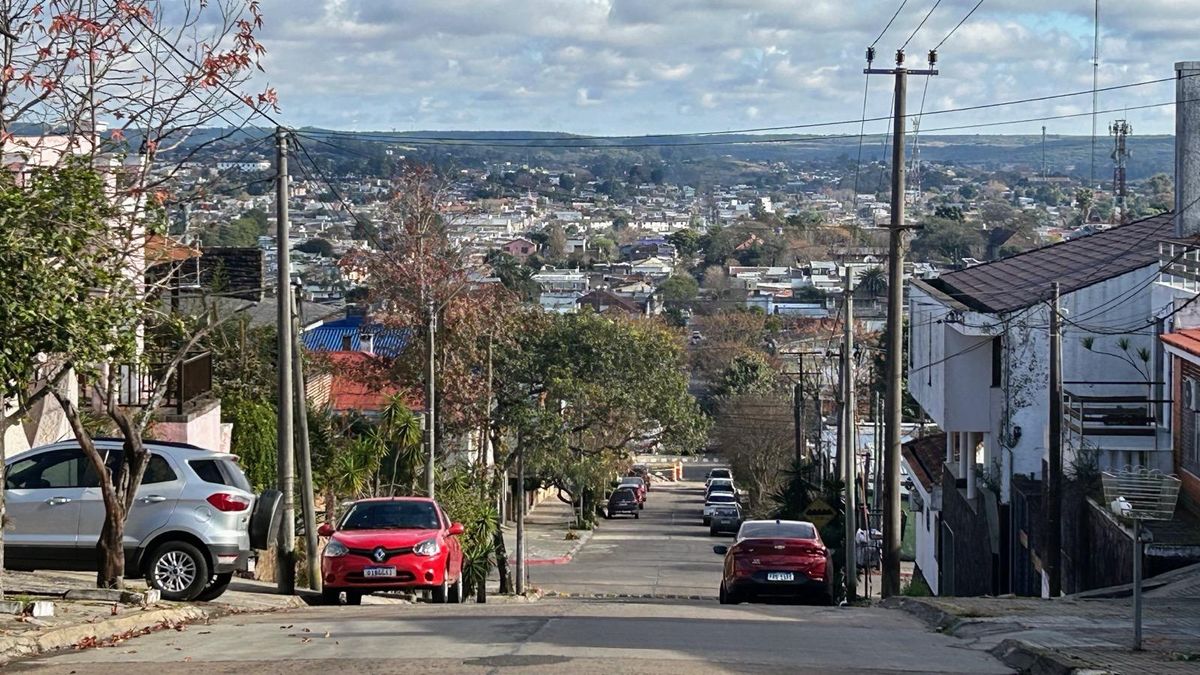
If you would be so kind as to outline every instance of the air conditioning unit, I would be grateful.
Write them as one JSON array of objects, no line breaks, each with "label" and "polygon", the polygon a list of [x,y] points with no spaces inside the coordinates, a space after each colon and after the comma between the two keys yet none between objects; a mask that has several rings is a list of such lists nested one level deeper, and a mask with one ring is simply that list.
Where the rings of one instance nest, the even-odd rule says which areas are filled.
[{"label": "air conditioning unit", "polygon": [[1200,380],[1189,378],[1184,378],[1182,384],[1182,401],[1184,409],[1195,412],[1200,411]]}]

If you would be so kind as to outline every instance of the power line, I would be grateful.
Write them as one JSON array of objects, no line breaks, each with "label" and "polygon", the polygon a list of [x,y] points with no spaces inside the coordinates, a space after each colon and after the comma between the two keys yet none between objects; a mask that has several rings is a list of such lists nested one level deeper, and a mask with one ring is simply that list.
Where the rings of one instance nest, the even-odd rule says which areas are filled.
[{"label": "power line", "polygon": [[906,5],[907,0],[902,0],[898,7],[883,29],[871,44],[871,47],[875,47],[890,28],[895,20]]},{"label": "power line", "polygon": [[910,42],[925,24],[940,4],[941,4],[942,0],[936,0],[936,1],[918,25],[899,49],[904,50]]},{"label": "power line", "polygon": [[985,0],[979,0],[976,4],[952,30],[934,47],[933,51],[936,51],[951,38],[954,34],[975,12],[983,4]]},{"label": "power line", "polygon": [[[481,147],[527,149],[533,148],[613,150],[637,148],[690,147],[714,147],[740,145],[767,145],[790,144],[857,138],[858,134],[852,133],[742,139],[724,139],[708,141],[669,143],[612,144],[606,145],[584,144],[555,144],[499,143],[470,141],[452,142],[419,140],[415,141],[397,137],[387,138],[366,138],[356,137],[345,132],[319,132],[322,136],[315,135],[311,132],[294,131],[294,135],[316,141],[325,139],[421,146],[444,147]],[[1081,112],[990,122],[964,124],[927,129],[925,133],[968,130],[1034,122],[1058,120],[1089,116],[1091,112]],[[1157,103],[1103,110],[1098,113],[1125,112],[1162,107],[1191,102],[1171,100]],[[883,138],[890,138],[890,128]],[[915,112],[904,117],[916,117]],[[937,113],[932,111],[923,114],[930,115]]]},{"label": "power line", "polygon": [[[352,139],[366,141],[383,140],[401,143],[415,143],[419,141],[433,141],[450,144],[473,144],[496,143],[504,146],[530,142],[542,142],[551,144],[543,147],[560,147],[555,143],[562,142],[579,143],[585,141],[596,143],[606,141],[664,139],[730,135],[844,126],[862,122],[861,118],[846,120],[727,130],[684,133],[597,136],[572,135],[559,139],[545,136],[535,137],[496,137],[466,138],[450,136],[431,136],[408,134],[401,132],[363,132],[359,133],[317,129],[292,129],[296,132],[308,135],[344,136]],[[925,112],[925,116],[967,112],[1092,94],[1091,88],[1083,90]],[[1176,76],[1138,82],[1114,85],[1096,90],[1102,92],[1133,88],[1175,81]],[[891,115],[868,118],[867,122],[893,120]],[[623,147],[616,145],[576,146],[569,144],[565,147]],[[1194,77],[1200,74],[1190,74],[1179,77]],[[905,117],[916,116],[911,113]]]}]

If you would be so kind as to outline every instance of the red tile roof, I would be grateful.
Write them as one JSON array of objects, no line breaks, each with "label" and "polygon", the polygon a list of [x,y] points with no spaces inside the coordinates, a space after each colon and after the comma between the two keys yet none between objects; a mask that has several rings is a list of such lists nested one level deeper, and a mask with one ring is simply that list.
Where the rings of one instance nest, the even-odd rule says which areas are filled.
[{"label": "red tile roof", "polygon": [[423,409],[423,399],[413,390],[396,385],[374,382],[370,372],[373,356],[362,352],[350,351],[324,353],[332,368],[331,378],[330,405],[335,412],[357,411],[362,412],[381,412],[386,408],[390,399],[397,394],[402,394],[410,408],[417,410]]},{"label": "red tile roof", "polygon": [[902,445],[902,453],[912,472],[912,477],[921,483],[927,492],[940,485],[942,476],[947,438],[944,432],[912,440]]},{"label": "red tile roof", "polygon": [[1162,341],[1167,344],[1194,355],[1200,356],[1200,329],[1182,329],[1161,336]]}]

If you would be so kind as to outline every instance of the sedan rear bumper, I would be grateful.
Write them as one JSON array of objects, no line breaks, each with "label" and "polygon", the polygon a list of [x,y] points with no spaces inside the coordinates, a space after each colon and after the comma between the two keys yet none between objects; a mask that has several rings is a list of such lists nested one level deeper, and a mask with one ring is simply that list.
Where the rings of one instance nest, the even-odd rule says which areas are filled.
[{"label": "sedan rear bumper", "polygon": [[758,571],[751,576],[735,578],[729,586],[734,593],[743,597],[748,596],[804,597],[824,599],[831,589],[826,580],[812,578],[802,572],[792,571],[793,581],[768,581],[768,571]]}]

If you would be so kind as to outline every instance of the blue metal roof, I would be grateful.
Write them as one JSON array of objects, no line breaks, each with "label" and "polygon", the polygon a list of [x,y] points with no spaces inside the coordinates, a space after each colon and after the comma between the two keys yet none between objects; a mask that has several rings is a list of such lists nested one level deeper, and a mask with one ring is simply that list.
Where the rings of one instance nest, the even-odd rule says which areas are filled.
[{"label": "blue metal roof", "polygon": [[361,335],[371,333],[374,353],[387,358],[392,358],[400,354],[411,340],[412,331],[408,329],[386,328],[377,324],[365,324],[363,317],[347,317],[338,320],[325,323],[304,333],[303,338],[305,349],[312,352],[333,351],[348,351],[344,341],[349,338],[349,351],[362,351]]}]

